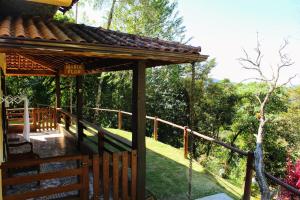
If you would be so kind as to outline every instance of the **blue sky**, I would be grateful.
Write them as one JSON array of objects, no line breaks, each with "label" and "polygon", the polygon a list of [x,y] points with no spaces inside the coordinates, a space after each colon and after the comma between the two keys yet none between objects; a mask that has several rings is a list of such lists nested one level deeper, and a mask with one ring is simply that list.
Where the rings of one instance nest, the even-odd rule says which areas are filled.
[{"label": "blue sky", "polygon": [[[228,78],[232,81],[239,82],[249,78],[256,77],[256,75],[242,68],[237,59],[243,56],[243,47],[251,55],[256,45],[256,38],[258,32],[264,59],[263,65],[265,73],[271,76],[270,66],[276,67],[278,60],[278,49],[286,38],[289,42],[286,52],[296,64],[286,69],[282,75],[280,81],[283,82],[295,74],[299,74],[292,82],[293,86],[300,84],[300,0],[203,0],[177,0],[178,4],[178,11],[180,16],[183,16],[185,25],[187,29],[187,36],[194,37],[190,44],[202,47],[202,53],[210,55],[210,58],[216,58],[217,62],[217,66],[212,70],[211,77],[218,79]],[[85,8],[84,11],[88,11],[88,15],[91,15],[89,19],[97,19],[109,10],[103,10],[99,13],[90,8]],[[82,21],[82,13],[79,13],[79,23],[88,23]]]},{"label": "blue sky", "polygon": [[237,59],[242,56],[242,47],[251,53],[256,44],[256,35],[258,31],[264,57],[265,72],[270,75],[270,65],[276,66],[278,59],[278,50],[284,39],[288,39],[289,43],[286,51],[295,63],[295,64],[284,71],[281,81],[283,81],[295,74],[299,74],[291,83],[300,85],[300,2],[296,0],[277,0],[275,1],[267,0],[189,0],[178,0],[178,7],[179,13],[184,19],[184,23],[187,29],[187,35],[194,37],[190,44],[202,47],[202,52],[216,58],[218,65],[212,72],[211,77],[219,79],[228,78],[233,81],[238,82],[248,78],[254,77],[256,75],[246,70],[242,69]]}]

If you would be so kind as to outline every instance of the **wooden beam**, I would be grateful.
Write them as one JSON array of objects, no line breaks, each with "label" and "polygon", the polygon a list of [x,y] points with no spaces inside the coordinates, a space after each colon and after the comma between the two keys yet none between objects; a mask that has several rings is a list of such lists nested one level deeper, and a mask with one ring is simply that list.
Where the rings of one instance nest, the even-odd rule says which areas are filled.
[{"label": "wooden beam", "polygon": [[82,76],[76,76],[76,95],[77,99],[76,108],[77,114],[77,137],[78,141],[77,146],[78,144],[78,149],[80,149],[80,145],[83,139],[83,127],[81,122],[80,124],[80,120],[84,119],[83,118],[82,114],[83,100],[82,83]]},{"label": "wooden beam", "polygon": [[146,161],[146,156],[145,133],[146,120],[145,103],[145,83],[146,69],[146,65],[145,61],[139,61],[133,68],[132,92],[132,141],[133,149],[137,150],[138,159],[137,160],[137,199],[144,199],[145,197]]},{"label": "wooden beam", "polygon": [[[59,74],[56,74],[55,78],[56,94],[56,108],[61,108],[61,93],[60,82],[60,78]],[[60,123],[61,119],[60,121],[61,117],[60,119],[60,112],[55,112],[57,113],[56,115],[57,119],[57,123]]]},{"label": "wooden beam", "polygon": [[6,75],[9,76],[55,76],[55,73],[47,70],[23,70],[11,69],[7,69],[6,71]]}]

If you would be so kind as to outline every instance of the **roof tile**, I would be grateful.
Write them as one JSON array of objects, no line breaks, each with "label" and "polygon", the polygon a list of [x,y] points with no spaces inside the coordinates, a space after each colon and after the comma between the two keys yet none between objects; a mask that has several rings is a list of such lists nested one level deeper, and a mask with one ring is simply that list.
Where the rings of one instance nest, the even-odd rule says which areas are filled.
[{"label": "roof tile", "polygon": [[53,20],[46,20],[39,17],[33,17],[29,18],[23,17],[0,17],[0,38],[22,38],[26,39],[50,41],[53,40],[62,42],[79,43],[88,43],[110,45],[118,47],[125,47],[132,48],[147,49],[165,52],[177,52],[191,54],[199,54],[201,48],[182,44],[177,42],[164,41],[159,39],[140,36],[100,28],[92,27],[80,24],[58,22]]}]

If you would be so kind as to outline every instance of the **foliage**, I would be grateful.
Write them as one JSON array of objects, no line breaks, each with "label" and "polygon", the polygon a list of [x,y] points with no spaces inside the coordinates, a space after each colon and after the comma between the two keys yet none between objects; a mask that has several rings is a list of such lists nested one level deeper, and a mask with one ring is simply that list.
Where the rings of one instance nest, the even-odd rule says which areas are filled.
[{"label": "foliage", "polygon": [[[286,172],[285,182],[294,187],[299,189],[300,191],[300,160],[296,161],[295,165],[290,157],[287,158],[286,166],[287,174]],[[287,200],[294,199],[296,200],[300,198],[296,196],[296,195],[282,187],[281,190],[279,197],[280,200]]]}]

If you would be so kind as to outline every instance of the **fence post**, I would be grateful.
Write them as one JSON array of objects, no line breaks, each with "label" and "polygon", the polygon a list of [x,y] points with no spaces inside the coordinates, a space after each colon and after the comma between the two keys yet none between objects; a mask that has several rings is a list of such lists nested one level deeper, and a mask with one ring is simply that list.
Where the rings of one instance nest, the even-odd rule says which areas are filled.
[{"label": "fence post", "polygon": [[245,180],[244,191],[243,200],[250,200],[251,196],[251,188],[253,172],[254,155],[254,153],[252,152],[248,152],[247,158],[246,175]]},{"label": "fence post", "polygon": [[188,133],[186,125],[184,128],[184,158],[186,158],[187,160],[188,156]]},{"label": "fence post", "polygon": [[155,116],[154,121],[153,136],[155,140],[158,140],[158,125],[157,116]]},{"label": "fence post", "polygon": [[122,113],[119,109],[118,114],[118,129],[122,129]]}]

